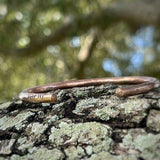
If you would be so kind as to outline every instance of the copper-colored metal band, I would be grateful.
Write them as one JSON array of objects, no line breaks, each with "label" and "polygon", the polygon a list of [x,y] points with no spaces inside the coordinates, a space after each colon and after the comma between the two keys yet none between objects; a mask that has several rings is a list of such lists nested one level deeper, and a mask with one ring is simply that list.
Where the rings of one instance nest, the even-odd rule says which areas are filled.
[{"label": "copper-colored metal band", "polygon": [[46,103],[53,103],[57,102],[57,95],[56,95],[52,93],[32,93],[22,92],[19,94],[19,98],[23,100],[35,103],[41,103],[39,102]]},{"label": "copper-colored metal band", "polygon": [[104,84],[108,84],[111,83],[120,85],[127,84],[134,84],[134,86],[131,86],[119,89],[116,90],[116,95],[121,97],[125,97],[138,94],[147,92],[159,87],[160,86],[160,82],[155,78],[151,77],[133,76],[129,77],[119,77],[103,78],[87,79],[70,81],[62,82],[47,84],[40,86],[35,87],[26,89],[22,92],[19,94],[19,98],[26,101],[35,102],[33,103],[46,102],[54,103],[57,101],[57,97],[55,94],[51,93],[45,93],[48,92],[53,91],[59,89],[63,89],[77,87],[91,86],[95,86]]}]

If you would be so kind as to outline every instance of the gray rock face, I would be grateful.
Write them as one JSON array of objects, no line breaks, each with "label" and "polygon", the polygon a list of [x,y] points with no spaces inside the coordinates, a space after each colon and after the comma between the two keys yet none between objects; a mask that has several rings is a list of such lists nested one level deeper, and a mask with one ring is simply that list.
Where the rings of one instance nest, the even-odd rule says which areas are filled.
[{"label": "gray rock face", "polygon": [[147,118],[147,127],[148,127],[152,130],[158,132],[160,132],[160,111],[153,109],[152,110],[151,109]]},{"label": "gray rock face", "polygon": [[55,91],[58,96],[58,102],[55,104],[36,104],[19,101],[8,102],[0,105],[0,159],[17,160],[31,159],[50,160],[61,160],[66,159],[71,160],[80,159],[86,160],[104,159],[121,160],[149,159],[156,160],[160,159],[159,149],[160,147],[160,95],[160,90],[147,94],[129,97],[127,98],[119,98],[115,96],[115,85],[103,85],[101,86],[94,86],[60,90]]},{"label": "gray rock face", "polygon": [[15,143],[15,139],[12,139],[8,140],[4,140],[0,141],[0,154],[3,155],[9,155],[12,151],[13,144]]}]

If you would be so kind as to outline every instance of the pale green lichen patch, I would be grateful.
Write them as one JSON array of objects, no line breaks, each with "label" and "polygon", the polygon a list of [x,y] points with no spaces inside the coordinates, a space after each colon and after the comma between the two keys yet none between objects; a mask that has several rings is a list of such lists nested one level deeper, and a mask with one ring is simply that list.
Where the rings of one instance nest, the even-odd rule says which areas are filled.
[{"label": "pale green lichen patch", "polygon": [[0,155],[8,155],[12,152],[12,148],[16,140],[17,139],[11,139],[9,140],[4,140],[0,141]]},{"label": "pale green lichen patch", "polygon": [[42,103],[43,108],[44,107],[46,107],[50,106],[50,103]]},{"label": "pale green lichen patch", "polygon": [[8,107],[14,102],[5,102],[7,103],[0,104],[0,110],[4,110],[9,108]]},{"label": "pale green lichen patch", "polygon": [[92,156],[86,160],[136,160],[137,158],[136,157],[131,155],[127,156],[113,155],[108,152],[103,152],[105,151],[101,152],[100,152],[96,154],[92,154]]},{"label": "pale green lichen patch", "polygon": [[73,123],[69,124],[68,123],[58,126],[61,128],[58,128],[52,127],[51,131],[51,135],[49,136],[49,140],[52,144],[54,146],[59,146],[68,144],[73,145],[78,144],[97,145],[102,144],[103,141],[106,141],[105,145],[108,144],[106,147],[107,150],[109,148],[112,141],[110,137],[109,136],[111,132],[111,128],[106,125],[94,122],[86,122],[88,123],[84,123],[74,124]]},{"label": "pale green lichen patch", "polygon": [[28,119],[29,117],[34,115],[36,113],[33,113],[29,111],[27,112],[23,112],[14,117],[15,116],[5,116],[0,119],[0,130],[6,130],[6,129],[14,127],[18,130],[19,130],[24,127],[25,127],[25,125],[24,121]]},{"label": "pale green lichen patch", "polygon": [[[109,97],[111,98],[104,98],[104,97],[100,99],[98,98],[90,98],[78,101],[78,102],[74,110],[73,111],[74,114],[82,116],[83,115],[90,119],[99,119],[105,121],[107,121],[114,118],[118,119],[119,118],[123,119],[124,124],[125,123],[139,123],[141,122],[143,118],[145,118],[147,114],[147,110],[149,109],[150,105],[150,103],[145,99],[137,99],[135,100],[134,98],[128,99],[125,101],[114,96]],[[127,121],[125,122],[125,116],[127,120],[127,117],[130,116],[130,121]]]},{"label": "pale green lichen patch", "polygon": [[33,157],[33,159],[38,160],[45,160],[43,159],[49,160],[50,159],[55,160],[59,160],[64,158],[64,156],[62,152],[60,150],[56,149],[49,150],[45,148],[38,148],[40,149],[36,149],[34,153],[32,153]]},{"label": "pale green lichen patch", "polygon": [[70,146],[68,147],[64,150],[66,155],[68,158],[68,159],[73,160],[79,159],[84,156],[85,156],[85,153],[83,148],[78,146],[76,147],[74,146]]},{"label": "pale green lichen patch", "polygon": [[123,117],[124,120],[126,116],[126,119],[128,119],[128,115],[130,117],[129,121],[126,122],[129,123],[138,123],[138,124],[147,116],[147,112],[148,110],[151,106],[148,100],[144,99],[127,99],[127,101],[119,103],[117,106],[117,109],[120,110],[120,117]]},{"label": "pale green lichen patch", "polygon": [[100,106],[103,105],[103,101],[99,101],[98,99],[94,98],[87,98],[89,99],[80,100],[76,105],[75,109],[73,111],[74,114],[80,115],[84,115],[86,110],[91,110],[93,107],[93,110],[96,106]]},{"label": "pale green lichen patch", "polygon": [[34,141],[32,141],[28,138],[26,137],[22,137],[18,139],[17,142],[17,146],[18,150],[22,151],[23,152],[28,149],[32,148],[34,144]]},{"label": "pale green lichen patch", "polygon": [[46,129],[47,129],[48,125],[49,124],[43,124],[45,125],[38,123],[40,122],[33,122],[35,123],[30,123],[25,129],[25,135],[27,136],[28,134],[28,137],[24,137],[18,139],[17,144],[17,148],[21,151],[23,152],[29,149],[34,146],[34,143],[37,142],[39,143],[40,142],[44,140],[45,139],[45,135],[43,134]]},{"label": "pale green lichen patch", "polygon": [[14,103],[19,105],[23,103],[23,101],[21,100],[17,100],[19,101],[15,101]]},{"label": "pale green lichen patch", "polygon": [[49,124],[49,125],[54,123],[55,122],[59,120],[59,116],[55,115],[47,115],[49,116],[45,117],[44,122]]},{"label": "pale green lichen patch", "polygon": [[28,125],[26,130],[30,130],[30,134],[33,134],[37,136],[42,134],[46,129],[48,126],[49,125],[45,124],[44,125],[37,122],[33,123],[32,123]]},{"label": "pale green lichen patch", "polygon": [[65,107],[65,103],[63,102],[56,104],[52,106],[52,110],[54,113],[54,111],[58,113],[62,113],[59,115],[63,115],[63,114]]},{"label": "pale green lichen patch", "polygon": [[89,145],[85,147],[86,153],[89,155],[91,155],[93,151],[93,147],[90,145]]},{"label": "pale green lichen patch", "polygon": [[160,138],[160,134],[155,135],[150,133],[149,134],[145,133],[137,135],[132,133],[132,135],[130,132],[124,137],[123,142],[124,145],[129,147],[130,148],[140,151],[140,156],[144,159],[160,159],[160,154],[159,150],[160,144],[159,142]]},{"label": "pale green lichen patch", "polygon": [[112,145],[112,139],[111,139],[107,137],[105,137],[103,141],[102,141],[96,145],[94,145],[93,150],[94,153],[98,153],[102,151],[108,151]]},{"label": "pale green lichen patch", "polygon": [[150,106],[149,102],[145,99],[135,99],[137,100],[133,99],[129,99],[131,100],[128,100],[125,102],[118,105],[118,108],[122,110],[123,108],[126,114],[129,114],[135,112],[144,110],[144,111],[150,107]]},{"label": "pale green lichen patch", "polygon": [[160,111],[156,110],[150,110],[149,115],[147,119],[147,127],[151,128],[153,131],[160,132]]},{"label": "pale green lichen patch", "polygon": [[87,114],[89,111],[88,118],[93,118],[100,119],[106,121],[110,119],[110,117],[114,118],[119,114],[119,110],[113,106],[116,106],[116,104],[112,102],[111,104],[110,101],[110,100],[103,97],[100,101],[98,98],[91,98],[84,100],[80,100],[77,104],[75,110],[72,112],[78,115],[85,115],[87,110]]},{"label": "pale green lichen patch", "polygon": [[160,139],[160,133],[159,135],[155,135],[148,133],[150,134],[145,135],[141,135],[137,136],[137,137],[134,142],[134,144],[135,148],[141,151],[145,150],[145,149],[153,147],[156,143],[157,142],[159,142],[156,140]]},{"label": "pale green lichen patch", "polygon": [[107,106],[104,107],[100,109],[97,109],[91,113],[93,117],[93,113],[95,117],[97,117],[102,120],[105,121],[109,120],[111,118],[115,118],[119,113],[119,111],[114,109]]},{"label": "pale green lichen patch", "polygon": [[88,98],[91,91],[92,90],[96,87],[94,86],[90,86],[86,87],[76,87],[71,89],[73,94],[74,94],[75,97],[82,98]]},{"label": "pale green lichen patch", "polygon": [[36,160],[60,160],[64,159],[64,155],[60,150],[56,149],[49,150],[49,149],[41,147],[42,148],[35,148],[33,152],[24,156],[20,156],[15,154],[11,156],[11,160],[27,160],[31,159]]}]

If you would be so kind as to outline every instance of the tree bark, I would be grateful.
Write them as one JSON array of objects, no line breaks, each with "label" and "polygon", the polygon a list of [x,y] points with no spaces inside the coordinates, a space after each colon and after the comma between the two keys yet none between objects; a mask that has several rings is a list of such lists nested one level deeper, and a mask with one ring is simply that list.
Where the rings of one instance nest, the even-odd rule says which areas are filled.
[{"label": "tree bark", "polygon": [[24,160],[25,159],[57,160],[66,159],[72,160],[76,159],[87,159],[91,160],[100,159],[111,159],[115,160],[124,159],[148,159],[156,160],[160,159],[159,149],[160,145],[160,89],[155,90],[152,92],[126,98],[118,98],[115,94],[116,85],[109,85],[93,86],[59,90],[55,91],[58,96],[58,102],[55,104],[44,103],[36,104],[15,100],[6,103],[0,104],[0,159]]}]

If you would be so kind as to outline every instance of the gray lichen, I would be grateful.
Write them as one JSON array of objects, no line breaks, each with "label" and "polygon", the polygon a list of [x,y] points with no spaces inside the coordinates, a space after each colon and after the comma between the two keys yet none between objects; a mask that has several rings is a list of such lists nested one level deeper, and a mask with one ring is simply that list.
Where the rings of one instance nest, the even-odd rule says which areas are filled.
[{"label": "gray lichen", "polygon": [[[34,115],[35,114],[29,111],[27,112],[24,111],[24,112],[17,114],[19,115],[13,116],[5,116],[1,118],[0,123],[0,130],[4,130],[14,127],[18,130],[19,130],[25,127],[25,122],[23,122],[29,118],[29,117]],[[27,124],[27,121],[26,122]]]},{"label": "gray lichen", "polygon": [[93,154],[88,160],[136,160],[136,157],[133,155],[125,156],[117,155],[113,155],[107,152],[103,152],[105,151],[101,152],[97,154]]},{"label": "gray lichen", "polygon": [[147,120],[147,127],[148,127],[154,131],[159,132],[160,132],[160,111],[154,110],[150,110]]},{"label": "gray lichen", "polygon": [[122,160],[149,159],[156,160],[160,159],[159,149],[160,147],[160,132],[159,119],[160,115],[159,111],[160,101],[160,97],[156,91],[156,99],[153,93],[151,94],[136,96],[125,98],[119,98],[114,95],[116,86],[114,85],[103,85],[101,86],[95,86],[75,88],[55,91],[59,99],[58,103],[54,104],[36,104],[19,101],[8,102],[0,105],[1,116],[0,117],[0,159],[11,160],[26,160],[30,159],[51,160],[59,160],[66,159],[70,160],[75,159],[92,160],[99,159]]},{"label": "gray lichen", "polygon": [[54,149],[50,150],[44,147],[38,148],[35,147],[30,153],[24,156],[20,156],[15,154],[11,156],[11,160],[27,160],[31,159],[36,160],[62,160],[64,157],[63,153],[59,150],[58,149]]},{"label": "gray lichen", "polygon": [[85,156],[85,152],[83,148],[79,146],[75,147],[76,146],[70,146],[66,148],[65,151],[66,156],[69,157],[70,160],[80,159],[81,157]]},{"label": "gray lichen", "polygon": [[13,102],[5,102],[7,103],[0,104],[0,110],[4,110],[8,108],[12,103]]},{"label": "gray lichen", "polygon": [[159,139],[160,141],[160,134],[155,135],[150,133],[147,134],[145,131],[141,130],[141,134],[136,134],[136,130],[133,130],[132,128],[132,130],[128,132],[128,133],[123,139],[123,143],[124,145],[129,147],[130,148],[137,150],[140,152],[139,156],[144,159],[158,159],[160,158],[160,154],[159,150],[160,144]]},{"label": "gray lichen", "polygon": [[33,147],[34,147],[34,141],[32,141],[29,137],[25,136],[26,137],[20,137],[17,141],[17,149],[23,153],[23,152],[27,151]]},{"label": "gray lichen", "polygon": [[[54,147],[70,144],[75,145],[79,144],[83,145],[91,145],[98,146],[100,143],[102,146],[102,142],[104,141],[107,143],[104,143],[106,150],[110,148],[110,145],[112,141],[110,137],[109,136],[111,133],[111,129],[109,126],[94,122],[92,122],[73,124],[74,123],[69,124],[65,122],[61,122],[59,125],[59,128],[52,127],[51,129],[51,133],[49,137],[49,140]],[[106,145],[107,144],[109,145]]]},{"label": "gray lichen", "polygon": [[4,140],[0,141],[0,155],[8,155],[13,151],[11,150],[16,140],[15,139],[12,139],[8,140]]}]

